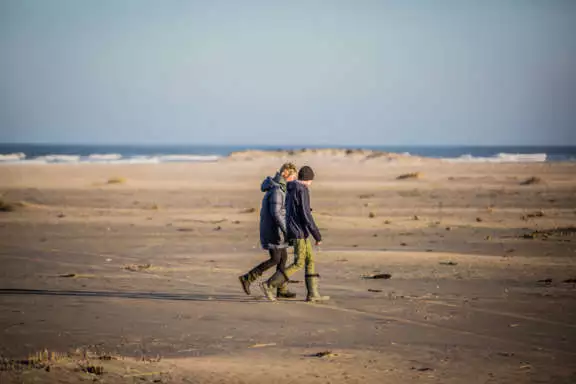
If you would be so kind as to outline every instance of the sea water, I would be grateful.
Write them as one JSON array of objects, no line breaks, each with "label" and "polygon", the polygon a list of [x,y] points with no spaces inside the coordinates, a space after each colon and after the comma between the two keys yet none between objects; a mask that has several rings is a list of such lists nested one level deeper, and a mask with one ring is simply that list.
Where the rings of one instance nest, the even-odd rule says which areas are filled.
[{"label": "sea water", "polygon": [[[0,144],[0,163],[35,163],[39,164],[60,163],[143,163],[190,162],[213,162],[233,152],[247,150],[294,150],[304,148],[296,146],[220,145],[85,145],[63,144]],[[539,162],[576,161],[576,146],[384,146],[311,146],[307,148],[325,148],[364,149],[407,154],[419,156],[444,159],[453,162]]]}]

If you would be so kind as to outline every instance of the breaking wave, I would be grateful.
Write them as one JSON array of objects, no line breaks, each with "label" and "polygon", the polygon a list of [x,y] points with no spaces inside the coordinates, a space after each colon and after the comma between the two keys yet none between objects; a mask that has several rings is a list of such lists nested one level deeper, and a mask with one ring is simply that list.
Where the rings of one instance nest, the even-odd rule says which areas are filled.
[{"label": "breaking wave", "polygon": [[0,154],[0,162],[15,162],[20,161],[26,158],[26,154],[19,152],[21,153],[4,154]]},{"label": "breaking wave", "polygon": [[468,154],[455,158],[444,158],[443,161],[454,162],[476,162],[480,163],[484,162],[499,163],[522,163],[545,162],[547,161],[547,153],[522,154],[501,153],[490,157],[476,157]]},{"label": "breaking wave", "polygon": [[59,155],[55,154],[51,155],[40,156],[29,158],[23,153],[13,153],[11,154],[0,154],[0,163],[40,164],[75,163],[115,164],[154,164],[172,162],[214,162],[219,160],[222,156],[214,155],[166,155],[144,156],[124,156],[120,154],[92,154],[87,156],[73,155]]}]

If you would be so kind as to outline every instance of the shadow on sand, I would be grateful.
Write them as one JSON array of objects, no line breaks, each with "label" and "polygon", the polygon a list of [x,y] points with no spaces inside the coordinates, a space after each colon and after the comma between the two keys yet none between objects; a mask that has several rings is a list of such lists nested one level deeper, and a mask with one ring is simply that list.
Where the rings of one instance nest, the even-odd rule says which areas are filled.
[{"label": "shadow on sand", "polygon": [[46,290],[24,289],[0,289],[0,295],[28,295],[51,296],[91,297],[100,298],[117,298],[130,299],[153,300],[170,300],[193,301],[235,302],[264,302],[263,298],[255,297],[249,297],[231,294],[196,294],[192,293],[186,294],[169,293],[161,292],[139,292],[105,291],[84,291],[62,290]]}]

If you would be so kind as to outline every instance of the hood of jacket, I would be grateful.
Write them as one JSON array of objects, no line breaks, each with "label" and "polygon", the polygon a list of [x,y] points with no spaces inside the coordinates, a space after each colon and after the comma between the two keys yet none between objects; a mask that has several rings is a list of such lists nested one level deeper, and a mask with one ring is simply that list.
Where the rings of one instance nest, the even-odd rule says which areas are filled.
[{"label": "hood of jacket", "polygon": [[270,177],[270,176],[263,180],[262,184],[261,185],[261,190],[262,192],[266,192],[271,189],[275,188],[279,188],[283,191],[285,192],[287,187],[286,184],[287,184],[285,179],[278,173],[273,177]]}]

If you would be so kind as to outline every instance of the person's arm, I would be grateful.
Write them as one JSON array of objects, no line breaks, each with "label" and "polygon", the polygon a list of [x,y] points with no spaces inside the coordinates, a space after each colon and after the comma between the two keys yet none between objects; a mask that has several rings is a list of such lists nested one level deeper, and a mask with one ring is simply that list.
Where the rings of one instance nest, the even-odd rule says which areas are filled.
[{"label": "person's arm", "polygon": [[301,208],[302,206],[302,211],[306,226],[313,237],[318,244],[322,241],[322,237],[320,232],[316,224],[311,212],[310,203],[310,198],[308,189],[305,189],[301,195],[302,203]]},{"label": "person's arm", "polygon": [[273,218],[275,222],[281,230],[286,239],[286,221],[285,214],[283,210],[284,201],[284,197],[282,193],[276,188],[271,194],[269,198],[269,208]]}]

